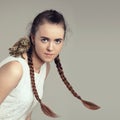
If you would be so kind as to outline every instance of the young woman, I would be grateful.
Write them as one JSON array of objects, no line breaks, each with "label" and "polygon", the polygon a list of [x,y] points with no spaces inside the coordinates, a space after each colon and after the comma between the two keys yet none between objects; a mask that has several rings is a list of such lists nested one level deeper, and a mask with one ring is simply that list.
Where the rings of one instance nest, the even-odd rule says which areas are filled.
[{"label": "young woman", "polygon": [[40,103],[42,111],[47,115],[53,117],[57,117],[57,115],[53,112],[44,104],[41,101],[43,93],[43,89],[44,81],[48,74],[50,66],[50,62],[54,60],[55,63],[61,78],[64,83],[71,93],[76,97],[81,100],[81,101],[87,108],[92,109],[94,110],[99,108],[100,107],[90,102],[84,100],[75,92],[70,84],[67,80],[65,76],[60,62],[59,55],[60,52],[64,43],[66,32],[66,26],[65,21],[63,15],[58,12],[54,10],[47,10],[37,15],[33,21],[31,28],[30,33],[28,37],[22,38],[17,42],[9,49],[10,51],[10,56],[9,56],[4,60],[0,63],[0,120],[30,120],[31,113],[33,109],[37,103],[38,102]]}]

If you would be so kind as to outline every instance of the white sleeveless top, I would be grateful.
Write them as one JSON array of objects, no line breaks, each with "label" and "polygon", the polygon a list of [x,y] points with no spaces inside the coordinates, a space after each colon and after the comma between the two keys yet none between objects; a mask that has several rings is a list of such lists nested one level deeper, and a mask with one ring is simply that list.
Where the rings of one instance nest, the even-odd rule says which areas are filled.
[{"label": "white sleeveless top", "polygon": [[[29,67],[27,63],[23,58],[19,57],[15,57],[10,56],[8,57],[0,63],[0,67],[5,64],[11,61],[17,61],[21,63],[23,69],[23,73],[22,77],[20,81],[16,87],[16,88],[12,90],[12,91],[5,99],[0,105],[0,120],[25,120],[27,116],[33,109],[37,103],[38,103],[33,94],[31,85],[31,81],[30,76]],[[43,88],[44,82],[46,75],[46,63],[44,63],[41,67],[40,69],[40,73],[35,73],[35,81],[37,90],[40,98],[42,98],[43,94]]]}]

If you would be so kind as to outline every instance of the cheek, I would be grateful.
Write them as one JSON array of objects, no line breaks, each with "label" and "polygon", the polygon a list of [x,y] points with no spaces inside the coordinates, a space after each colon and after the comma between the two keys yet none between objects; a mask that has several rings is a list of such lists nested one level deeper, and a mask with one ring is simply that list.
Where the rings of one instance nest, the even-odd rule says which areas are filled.
[{"label": "cheek", "polygon": [[38,54],[39,53],[43,51],[43,46],[39,45],[41,44],[35,43],[35,50]]}]

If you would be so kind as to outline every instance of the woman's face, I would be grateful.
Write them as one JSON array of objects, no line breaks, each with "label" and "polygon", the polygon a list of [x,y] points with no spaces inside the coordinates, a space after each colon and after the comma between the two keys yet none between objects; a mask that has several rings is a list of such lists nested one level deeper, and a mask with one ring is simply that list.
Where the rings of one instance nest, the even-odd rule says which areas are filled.
[{"label": "woman's face", "polygon": [[39,60],[44,63],[45,62],[50,62],[55,59],[60,52],[62,48],[64,41],[64,30],[62,25],[60,24],[54,24],[46,22],[44,24],[39,26],[38,30],[35,35],[36,36],[32,37],[32,41],[34,45],[34,49],[33,53],[35,57]]}]

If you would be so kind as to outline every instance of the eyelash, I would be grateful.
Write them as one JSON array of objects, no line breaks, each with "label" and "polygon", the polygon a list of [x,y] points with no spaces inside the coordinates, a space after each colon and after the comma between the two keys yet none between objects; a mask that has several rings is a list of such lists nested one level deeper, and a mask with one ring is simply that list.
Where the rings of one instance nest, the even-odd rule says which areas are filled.
[{"label": "eyelash", "polygon": [[[49,40],[47,38],[43,38],[40,40],[44,43],[48,42]],[[62,40],[58,39],[56,39],[55,42],[56,44],[60,44]]]},{"label": "eyelash", "polygon": [[45,43],[49,40],[45,38],[42,38],[41,41]]},{"label": "eyelash", "polygon": [[58,39],[54,41],[57,43],[58,44],[62,43],[61,42],[61,40]]}]

